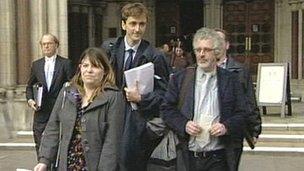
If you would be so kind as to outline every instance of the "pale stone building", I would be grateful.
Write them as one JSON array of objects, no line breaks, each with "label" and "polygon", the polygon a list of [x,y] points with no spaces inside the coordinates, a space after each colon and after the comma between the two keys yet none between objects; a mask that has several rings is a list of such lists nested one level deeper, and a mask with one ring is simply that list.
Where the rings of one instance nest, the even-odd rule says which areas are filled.
[{"label": "pale stone building", "polygon": [[[122,31],[120,27],[120,9],[128,1],[116,0],[0,0],[0,7],[0,126],[10,130],[18,130],[31,129],[32,116],[33,112],[27,107],[25,97],[25,86],[29,75],[31,62],[41,57],[39,42],[40,35],[49,32],[59,37],[60,43],[59,54],[70,58],[76,65],[79,54],[86,48],[90,46],[99,46],[103,40],[121,35]],[[152,43],[158,46],[165,41],[178,36],[191,35],[198,28],[203,26],[224,28],[230,33],[231,49],[231,54],[238,60],[249,64],[255,78],[258,63],[265,62],[289,62],[291,66],[291,85],[293,94],[304,97],[303,82],[304,73],[303,58],[303,16],[304,2],[300,0],[185,0],[133,0],[133,2],[143,2],[148,8],[151,15],[149,19],[148,28],[145,36]],[[252,40],[248,49],[248,40]]]}]

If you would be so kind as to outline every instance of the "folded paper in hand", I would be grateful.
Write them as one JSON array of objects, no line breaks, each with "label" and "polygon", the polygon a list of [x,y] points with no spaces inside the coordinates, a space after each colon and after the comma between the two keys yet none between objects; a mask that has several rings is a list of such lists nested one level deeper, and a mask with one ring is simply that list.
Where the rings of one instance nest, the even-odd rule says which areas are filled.
[{"label": "folded paper in hand", "polygon": [[36,83],[38,84],[34,84],[33,87],[34,101],[36,102],[37,108],[38,109],[42,108],[41,107],[42,101],[43,87],[41,83]]},{"label": "folded paper in hand", "polygon": [[[136,82],[138,81],[138,86],[139,92],[142,96],[142,94],[146,94],[153,91],[154,85],[154,64],[150,62],[135,68],[133,68],[124,72],[125,76],[126,84],[128,88],[131,88],[136,86]],[[137,106],[135,103],[131,103],[132,108],[135,110],[137,110]]]}]

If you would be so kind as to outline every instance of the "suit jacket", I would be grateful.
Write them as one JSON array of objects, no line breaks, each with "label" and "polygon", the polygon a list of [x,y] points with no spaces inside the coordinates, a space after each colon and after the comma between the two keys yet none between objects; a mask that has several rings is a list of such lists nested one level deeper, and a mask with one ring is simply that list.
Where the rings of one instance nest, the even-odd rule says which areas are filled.
[{"label": "suit jacket", "polygon": [[58,55],[57,55],[55,63],[54,72],[50,89],[48,92],[47,86],[44,69],[45,59],[44,57],[41,58],[33,62],[32,64],[30,76],[27,84],[26,91],[26,98],[27,100],[32,99],[34,99],[33,89],[33,85],[37,84],[38,83],[42,84],[43,88],[43,92],[42,99],[41,109],[35,112],[34,118],[34,122],[38,122],[43,123],[47,122],[49,118],[51,112],[61,88],[62,88],[63,84],[71,79],[73,73],[72,70],[71,61]]},{"label": "suit jacket", "polygon": [[[88,170],[97,171],[117,171],[119,166],[119,146],[122,133],[123,120],[124,100],[121,92],[116,87],[106,87],[104,92],[95,98],[91,104],[83,111],[83,115],[81,119],[81,126],[86,129],[82,129],[82,144]],[[61,122],[61,135],[59,155],[59,166],[58,170],[67,170],[67,163],[68,149],[75,125],[77,112],[77,104],[73,93],[77,92],[75,87],[70,86],[62,89],[57,99],[53,110],[43,135],[39,155],[39,161],[48,165],[53,162],[54,163],[58,149],[60,125]]]},{"label": "suit jacket", "polygon": [[[131,110],[131,107],[129,103],[126,106],[125,122],[122,147],[122,159],[125,165],[133,165],[126,170],[134,170],[136,166],[132,167],[141,163],[136,161],[141,161],[140,157],[145,147],[142,142],[142,136],[146,129],[146,121],[154,117],[159,116],[159,107],[162,101],[163,96],[166,90],[169,74],[169,70],[168,65],[163,54],[151,46],[148,41],[142,39],[134,58],[132,68],[142,65],[151,61],[154,65],[155,74],[159,77],[154,79],[154,91],[147,94],[142,95],[141,98],[142,99],[138,104],[138,110]],[[110,61],[115,73],[116,79],[116,84],[122,91],[125,86],[124,79],[124,55],[125,51],[124,36],[116,39],[111,39],[116,41],[111,43],[105,41],[102,47],[106,48],[107,52],[109,55]],[[154,148],[153,146],[148,148]]]},{"label": "suit jacket", "polygon": [[[225,146],[229,144],[232,138],[243,138],[243,132],[244,122],[245,118],[246,106],[244,102],[244,95],[236,74],[230,72],[221,68],[217,68],[217,77],[219,102],[220,114],[220,123],[224,124],[227,129],[227,133],[223,136],[219,137],[220,142]],[[179,138],[181,143],[178,147],[180,147],[185,153],[188,149],[189,136],[185,130],[186,124],[188,121],[193,119],[194,110],[195,90],[195,80],[196,76],[194,73],[189,80],[190,80],[187,84],[187,88],[185,92],[183,103],[178,110],[177,106],[181,97],[180,96],[180,92],[186,72],[186,69],[180,72],[173,75],[170,80],[168,90],[165,95],[163,103],[161,106],[161,115],[163,119],[172,130],[177,134]],[[186,162],[186,167],[189,167]],[[178,167],[180,166],[178,163]]]},{"label": "suit jacket", "polygon": [[[250,136],[246,138],[258,137],[261,132],[261,118],[259,109],[257,105],[256,100],[255,92],[250,74],[247,68],[241,64],[230,57],[227,61],[226,65],[226,69],[233,72],[237,73],[239,77],[239,79],[242,85],[246,99],[247,100],[246,104],[248,104],[248,110],[247,115],[248,113],[248,118],[246,126],[246,132],[245,136]],[[242,147],[243,142],[238,146]]]}]

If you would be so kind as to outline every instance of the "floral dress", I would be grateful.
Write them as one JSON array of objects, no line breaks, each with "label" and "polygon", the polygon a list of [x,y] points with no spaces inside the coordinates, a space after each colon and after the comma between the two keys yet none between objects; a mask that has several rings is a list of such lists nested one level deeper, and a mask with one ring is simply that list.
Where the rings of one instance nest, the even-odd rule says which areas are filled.
[{"label": "floral dress", "polygon": [[81,141],[81,119],[83,115],[84,110],[87,106],[83,108],[81,106],[82,101],[81,97],[79,93],[73,93],[74,98],[76,99],[77,109],[77,115],[75,124],[71,140],[69,146],[68,150],[67,163],[67,170],[70,171],[86,171],[88,170],[86,166],[86,161],[85,159],[83,147]]}]

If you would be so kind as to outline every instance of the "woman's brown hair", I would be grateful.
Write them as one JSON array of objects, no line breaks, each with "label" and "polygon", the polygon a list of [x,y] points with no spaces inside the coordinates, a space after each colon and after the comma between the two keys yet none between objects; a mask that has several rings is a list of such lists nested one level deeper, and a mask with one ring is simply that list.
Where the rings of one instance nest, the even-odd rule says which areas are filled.
[{"label": "woman's brown hair", "polygon": [[[99,86],[98,86],[90,99],[91,102],[98,94],[99,94],[103,92],[105,87],[111,86],[111,87],[115,86],[115,78],[114,73],[107,56],[104,50],[100,48],[92,47],[86,49],[81,55],[79,60],[79,64],[81,64],[84,59],[88,59],[92,64],[94,66],[100,68],[102,68],[104,72],[103,78],[102,78]],[[77,88],[81,95],[85,94],[83,81],[81,77],[80,67],[78,67],[76,73],[72,79],[71,82],[72,86],[73,85]]]}]

